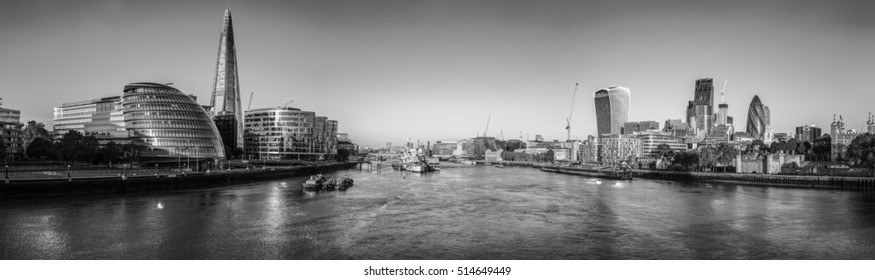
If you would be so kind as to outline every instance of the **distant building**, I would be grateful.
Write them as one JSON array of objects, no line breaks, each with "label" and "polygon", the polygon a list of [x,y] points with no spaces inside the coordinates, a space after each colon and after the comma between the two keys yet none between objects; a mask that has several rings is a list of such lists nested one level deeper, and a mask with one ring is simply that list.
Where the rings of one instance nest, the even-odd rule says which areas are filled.
[{"label": "distant building", "polygon": [[624,124],[628,121],[631,98],[629,89],[623,87],[612,86],[598,90],[594,94],[594,101],[597,125],[598,136],[609,134],[620,134]]},{"label": "distant building", "polygon": [[495,151],[485,151],[484,156],[485,161],[490,162],[499,162],[503,161],[501,154],[504,150],[497,150]]},{"label": "distant building", "polygon": [[337,133],[337,140],[340,141],[350,141],[349,138],[348,133]]},{"label": "distant building", "polygon": [[526,143],[521,140],[515,139],[511,139],[507,141],[505,146],[505,150],[511,152],[525,148],[525,144]]},{"label": "distant building", "polygon": [[864,134],[866,132],[850,129],[852,130],[845,130],[843,119],[840,115],[837,122],[834,115],[834,119],[831,125],[830,135],[831,137],[831,160],[834,161],[842,160],[843,161],[848,160],[847,155],[847,150],[850,143],[857,137]]},{"label": "distant building", "polygon": [[445,140],[441,140],[436,142],[432,148],[432,153],[435,155],[439,155],[452,156],[460,143],[459,141]]},{"label": "distant building", "polygon": [[586,163],[596,163],[599,161],[598,144],[598,138],[590,135],[587,139],[582,142],[579,149],[578,156],[579,162]]},{"label": "distant building", "polygon": [[687,121],[694,130],[697,136],[701,139],[708,133],[714,124],[713,99],[713,79],[709,78],[704,78],[695,80],[694,99],[688,103],[686,114]]},{"label": "distant building", "polygon": [[731,141],[731,137],[733,133],[730,125],[717,125],[711,129],[711,130],[707,135],[704,140],[707,143],[726,143]]},{"label": "distant building", "polygon": [[53,123],[52,130],[55,138],[59,138],[64,134],[71,130],[77,131],[86,136],[95,136],[102,146],[112,141],[118,144],[126,144],[131,142],[126,127],[123,112],[122,99],[121,95],[102,98],[68,103],[64,103],[59,107],[55,107],[53,111]]},{"label": "distant building", "polygon": [[788,134],[786,133],[774,133],[772,137],[773,141],[781,142],[785,142],[789,140],[790,138]]},{"label": "distant building", "polygon": [[681,137],[692,136],[696,136],[695,131],[689,124],[685,123],[678,119],[669,119],[665,121],[665,126],[663,129],[663,131],[672,133],[670,135]]},{"label": "distant building", "polygon": [[639,139],[641,143],[641,153],[645,155],[651,154],[657,150],[658,146],[665,144],[669,146],[673,150],[686,150],[688,146],[684,143],[682,138],[665,133],[651,132],[653,133],[641,133],[634,136]]},{"label": "distant building", "polygon": [[748,120],[746,128],[746,132],[756,138],[764,141],[769,142],[770,135],[767,135],[771,129],[770,126],[770,114],[769,107],[762,104],[759,97],[755,95],[750,104],[748,114]]},{"label": "distant building", "polygon": [[0,135],[2,135],[3,153],[4,161],[8,162],[20,160],[24,153],[24,148],[26,144],[23,140],[22,133],[23,124],[20,121],[20,112],[21,111],[7,108],[0,108]]},{"label": "distant building", "polygon": [[650,130],[659,130],[659,123],[655,121],[642,121],[640,122],[628,122],[624,123],[624,127],[622,133],[623,134],[633,134],[638,132],[642,132]]},{"label": "distant building", "polygon": [[535,140],[533,141],[539,142],[543,142],[544,140],[542,135],[540,134],[536,134],[535,136]]},{"label": "distant building", "polygon": [[603,135],[603,137],[599,139],[599,154],[600,162],[604,164],[620,164],[624,162],[631,163],[630,161],[642,155],[642,150],[641,139],[639,139],[633,135],[612,134],[608,135]]},{"label": "distant building", "polygon": [[234,149],[237,149],[238,145],[237,144],[237,118],[233,115],[221,115],[217,116],[213,116],[213,120],[218,130],[225,148],[227,157],[231,158],[234,153]]}]

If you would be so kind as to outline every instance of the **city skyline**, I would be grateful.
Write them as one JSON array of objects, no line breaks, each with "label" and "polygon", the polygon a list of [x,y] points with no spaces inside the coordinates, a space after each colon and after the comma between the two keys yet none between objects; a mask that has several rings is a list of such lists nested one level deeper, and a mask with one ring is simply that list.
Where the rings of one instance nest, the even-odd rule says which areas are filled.
[{"label": "city skyline", "polygon": [[[362,146],[381,147],[387,142],[472,138],[483,131],[490,113],[489,136],[511,139],[541,134],[547,139],[565,139],[565,120],[574,83],[580,82],[580,93],[592,92],[610,85],[622,85],[635,93],[628,122],[683,118],[696,79],[712,77],[717,85],[729,79],[726,102],[737,129],[747,123],[745,105],[758,94],[771,109],[771,123],[775,132],[793,133],[795,127],[811,124],[827,128],[833,114],[843,115],[850,130],[864,126],[875,97],[875,85],[860,82],[875,74],[875,21],[866,14],[874,4],[863,1],[809,2],[777,2],[736,5],[718,2],[671,1],[670,10],[654,3],[501,2],[407,1],[346,2],[342,1],[273,3],[149,2],[50,2],[13,2],[0,13],[0,32],[7,39],[0,43],[0,76],[4,77],[3,106],[22,111],[22,122],[36,120],[50,126],[53,107],[61,103],[119,95],[121,86],[140,81],[171,82],[184,93],[198,95],[201,105],[209,98],[215,67],[215,40],[222,11],[229,6],[234,13],[239,71],[244,80],[240,93],[256,92],[251,108],[273,107],[294,98],[292,106],[317,111],[340,121],[340,130]],[[577,98],[572,126],[572,138],[583,139],[597,130],[592,98]]]}]

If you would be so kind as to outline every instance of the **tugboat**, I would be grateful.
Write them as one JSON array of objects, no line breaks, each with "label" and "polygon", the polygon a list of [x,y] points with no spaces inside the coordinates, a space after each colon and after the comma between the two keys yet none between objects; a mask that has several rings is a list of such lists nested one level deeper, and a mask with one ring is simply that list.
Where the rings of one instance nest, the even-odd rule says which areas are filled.
[{"label": "tugboat", "polygon": [[346,177],[342,179],[338,188],[340,189],[338,190],[344,191],[349,188],[353,186],[353,179]]},{"label": "tugboat", "polygon": [[304,189],[311,190],[318,190],[322,188],[327,179],[322,176],[321,174],[317,174],[317,175],[310,176],[310,178],[304,183],[303,184]]}]

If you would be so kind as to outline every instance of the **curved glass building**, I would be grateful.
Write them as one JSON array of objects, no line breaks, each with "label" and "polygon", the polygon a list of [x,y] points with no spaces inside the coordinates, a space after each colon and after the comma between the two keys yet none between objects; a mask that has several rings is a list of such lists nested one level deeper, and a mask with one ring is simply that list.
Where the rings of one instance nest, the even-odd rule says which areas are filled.
[{"label": "curved glass building", "polygon": [[190,159],[216,159],[225,157],[225,151],[216,127],[203,107],[197,103],[194,99],[175,88],[163,84],[153,83],[133,83],[125,86],[122,102],[125,126],[131,138],[131,143],[141,147],[140,156],[154,160],[165,159],[172,159],[176,163],[181,157],[183,161]]},{"label": "curved glass building", "polygon": [[597,123],[597,131],[599,136],[607,134],[620,134],[623,127],[628,120],[630,104],[630,89],[616,86],[611,86],[599,90],[594,93],[594,101]]},{"label": "curved glass building", "polygon": [[309,160],[316,160],[323,159],[336,153],[336,146],[337,122],[315,114],[314,112],[302,111],[296,108],[285,107],[250,109],[245,115],[244,150],[248,158],[267,160],[292,159]]},{"label": "curved glass building", "polygon": [[765,134],[767,133],[770,123],[769,108],[763,105],[758,95],[755,95],[750,104],[748,114],[748,119],[746,127],[746,132],[758,139],[765,141]]}]

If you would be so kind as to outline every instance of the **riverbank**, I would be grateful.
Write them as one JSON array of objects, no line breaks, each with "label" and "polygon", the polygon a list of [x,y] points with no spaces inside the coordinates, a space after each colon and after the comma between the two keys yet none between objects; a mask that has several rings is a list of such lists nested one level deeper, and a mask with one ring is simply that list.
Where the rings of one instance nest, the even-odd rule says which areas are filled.
[{"label": "riverbank", "polygon": [[325,163],[308,166],[282,167],[271,167],[260,169],[244,169],[224,170],[208,172],[198,172],[182,174],[155,174],[132,176],[111,176],[99,177],[32,179],[8,180],[0,184],[0,198],[28,198],[62,196],[135,192],[170,189],[181,189],[239,184],[242,183],[312,175],[318,173],[351,168],[355,167],[357,163]]},{"label": "riverbank", "polygon": [[875,190],[875,178],[867,177],[841,177],[819,176],[780,175],[768,174],[724,173],[691,172],[633,169],[633,175],[637,178],[692,181],[727,182],[738,183],[747,183],[757,185],[809,188],[864,190]]},{"label": "riverbank", "polygon": [[[754,185],[808,188],[831,189],[866,190],[875,190],[875,178],[869,177],[812,176],[786,175],[762,174],[728,173],[691,172],[677,171],[633,169],[633,177],[640,178],[666,180],[689,181],[724,182],[735,183],[744,183]],[[539,168],[550,165],[541,163],[525,162],[500,162],[501,165],[510,166]]]}]

